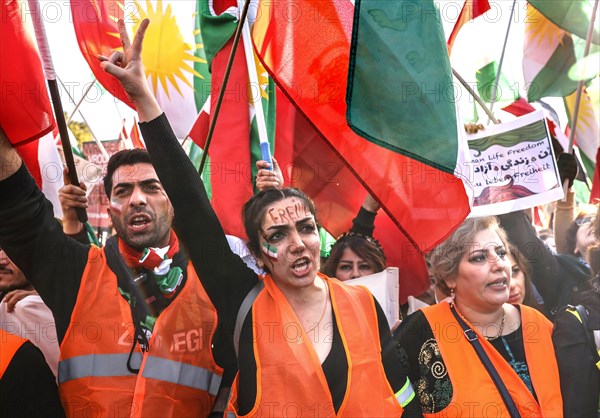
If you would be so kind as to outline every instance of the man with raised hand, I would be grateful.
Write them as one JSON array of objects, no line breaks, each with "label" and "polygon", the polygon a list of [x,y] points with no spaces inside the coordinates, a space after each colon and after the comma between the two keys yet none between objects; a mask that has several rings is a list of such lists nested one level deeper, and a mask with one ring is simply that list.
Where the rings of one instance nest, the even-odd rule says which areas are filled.
[{"label": "man with raised hand", "polygon": [[[52,311],[55,318],[60,346],[59,391],[67,416],[208,416],[221,382],[222,371],[213,358],[211,344],[217,322],[216,312],[171,228],[174,211],[146,152],[142,150],[126,150],[113,155],[108,164],[104,185],[109,199],[109,213],[117,234],[102,248],[81,244],[67,237],[53,215],[52,207],[38,188],[0,128],[0,245],[25,275]],[[144,21],[131,44],[123,23],[119,25],[124,51],[120,56],[111,56],[111,61],[140,59],[141,43],[149,21]],[[163,112],[151,101],[137,104],[140,122],[152,120]],[[135,66],[126,71],[139,71]]]}]

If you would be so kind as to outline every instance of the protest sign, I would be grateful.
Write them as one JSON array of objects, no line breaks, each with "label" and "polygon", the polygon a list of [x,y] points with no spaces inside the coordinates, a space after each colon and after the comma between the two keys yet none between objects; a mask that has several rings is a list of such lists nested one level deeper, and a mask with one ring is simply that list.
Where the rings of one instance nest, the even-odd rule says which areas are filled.
[{"label": "protest sign", "polygon": [[537,111],[509,122],[491,126],[475,134],[467,136],[471,160],[468,164],[468,179],[473,188],[474,202],[470,216],[481,216],[502,214],[529,208],[561,199],[563,192],[551,143],[543,112]]},{"label": "protest sign", "polygon": [[399,319],[400,308],[399,307],[399,269],[396,267],[389,267],[381,272],[345,281],[345,284],[365,286],[373,295],[384,311],[390,327],[391,328],[396,324]]}]

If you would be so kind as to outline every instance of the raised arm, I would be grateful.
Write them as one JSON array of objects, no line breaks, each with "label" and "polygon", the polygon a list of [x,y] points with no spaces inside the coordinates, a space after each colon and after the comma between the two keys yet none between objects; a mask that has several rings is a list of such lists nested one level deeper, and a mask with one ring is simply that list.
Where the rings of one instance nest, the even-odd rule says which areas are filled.
[{"label": "raised arm", "polygon": [[52,205],[41,192],[2,130],[0,130],[0,246],[17,266],[22,270],[26,278],[36,289],[46,304],[52,311],[55,318],[59,340],[61,340],[68,325],[79,287],[81,275],[85,267],[89,248],[69,239],[63,232],[60,224],[54,217]]},{"label": "raised arm", "polygon": [[224,313],[237,312],[237,308],[247,293],[257,280],[257,275],[245,265],[241,259],[230,250],[224,232],[207,196],[202,180],[180,145],[169,123],[148,87],[141,58],[141,51],[144,34],[149,22],[144,19],[131,44],[123,22],[119,21],[119,29],[124,49],[123,53],[117,52],[103,62],[103,68],[118,79],[131,99],[136,104],[140,120],[140,128],[156,171],[175,209],[174,229],[188,251],[192,262],[202,281],[204,287],[218,311],[221,320]]}]

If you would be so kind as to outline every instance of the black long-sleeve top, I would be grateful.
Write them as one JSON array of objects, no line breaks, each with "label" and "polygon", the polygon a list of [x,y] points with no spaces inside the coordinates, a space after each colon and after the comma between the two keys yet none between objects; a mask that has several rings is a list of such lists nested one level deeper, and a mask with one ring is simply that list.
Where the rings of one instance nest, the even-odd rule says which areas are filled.
[{"label": "black long-sleeve top", "polygon": [[[164,114],[150,122],[140,124],[141,131],[155,168],[163,186],[167,192],[175,210],[174,229],[185,246],[206,291],[218,312],[218,334],[215,346],[220,348],[220,363],[226,370],[223,380],[230,383],[238,368],[232,339],[236,318],[242,301],[258,280],[258,275],[231,251],[220,223],[212,208],[201,179],[175,137],[167,119]],[[406,381],[407,375],[398,358],[392,343],[384,314],[379,307],[378,312],[382,351],[382,359],[387,378],[395,392],[399,391]],[[336,410],[341,404],[347,381],[339,377],[345,374],[348,366],[342,344],[335,344],[336,336],[334,332],[334,342],[330,353],[323,364],[323,369],[330,387]],[[240,388],[244,388],[245,394],[240,393],[240,411],[250,411],[255,401],[255,373],[252,339],[240,338]],[[405,409],[405,415],[420,415],[419,407],[412,401]],[[249,311],[241,335],[249,335],[251,312]]]}]

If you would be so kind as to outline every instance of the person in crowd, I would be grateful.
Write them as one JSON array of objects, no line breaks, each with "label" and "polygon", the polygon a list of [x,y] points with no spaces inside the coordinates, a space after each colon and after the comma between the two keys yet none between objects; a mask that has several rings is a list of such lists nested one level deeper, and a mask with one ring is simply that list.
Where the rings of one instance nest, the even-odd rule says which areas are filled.
[{"label": "person in crowd", "polygon": [[[299,415],[376,416],[396,416],[412,412],[420,414],[412,399],[412,389],[392,344],[385,316],[370,293],[359,287],[350,287],[319,273],[319,245],[318,222],[313,202],[296,188],[271,189],[260,192],[246,203],[242,211],[249,249],[269,273],[261,278],[230,250],[223,231],[208,199],[201,179],[178,142],[166,118],[147,86],[140,57],[141,42],[148,20],[144,20],[130,48],[126,46],[124,54],[116,51],[102,67],[118,79],[137,106],[148,110],[141,119],[140,128],[159,176],[173,203],[177,215],[175,222],[186,220],[180,235],[202,280],[219,284],[218,288],[207,283],[205,287],[212,300],[227,298],[222,304],[215,303],[220,325],[225,330],[233,356],[238,358],[239,370],[233,384],[229,411],[238,416],[267,414],[271,416]],[[124,45],[130,45],[121,20],[119,26]]]},{"label": "person in crowd", "polygon": [[[508,258],[508,242],[495,217],[469,218],[444,242],[431,253],[431,267],[438,283],[452,297],[450,302],[444,301],[416,312],[403,321],[395,336],[400,352],[409,364],[411,380],[415,383],[416,395],[425,416],[462,416],[466,417],[509,416],[508,407],[512,399],[521,416],[538,416],[557,417],[562,415],[562,404],[558,371],[551,338],[552,324],[538,311],[527,306],[509,304],[511,264]],[[491,376],[490,369],[495,369],[500,381],[507,389],[509,396],[503,397]],[[481,347],[491,366],[489,370],[478,355],[476,345]]]},{"label": "person in crowd", "polygon": [[[117,234],[102,248],[84,245],[67,237],[53,215],[52,207],[38,188],[4,133],[0,131],[0,244],[42,297],[54,315],[60,344],[59,385],[60,396],[68,416],[208,416],[220,385],[222,369],[217,363],[219,349],[210,350],[216,324],[216,311],[171,227],[174,215],[172,206],[146,152],[142,150],[121,151],[110,158],[104,183],[109,200],[110,215]],[[139,118],[146,121],[146,108],[138,106]]]},{"label": "person in crowd", "polygon": [[[321,272],[330,277],[334,277],[342,281],[353,279],[383,271],[386,267],[386,258],[382,248],[378,241],[373,238],[374,224],[375,217],[380,207],[378,203],[372,196],[368,194],[357,215],[353,220],[353,225],[351,229],[339,237],[331,248],[327,259],[322,267]],[[268,161],[260,160],[256,163],[257,168],[256,185],[259,192],[270,188],[281,189],[284,184],[284,178],[277,162],[273,157],[273,166],[271,171]]]},{"label": "person in crowd", "polygon": [[515,304],[523,304],[534,308],[542,312],[543,308],[541,298],[532,283],[531,278],[531,267],[528,261],[517,247],[511,245],[508,256],[511,263],[511,274],[509,298],[508,303]]},{"label": "person in crowd", "polygon": [[589,290],[585,291],[573,304],[578,306],[568,306],[556,315],[553,337],[560,374],[564,406],[564,416],[573,418],[596,417],[600,416],[600,243],[600,220],[597,212],[592,225],[596,242],[588,251],[588,256],[594,275],[590,283]]},{"label": "person in crowd", "polygon": [[28,281],[23,273],[0,247],[0,328],[27,339],[42,351],[46,361],[55,377],[57,377],[59,353],[59,349],[54,321],[52,313]]},{"label": "person in crowd", "polygon": [[64,412],[59,397],[55,378],[39,349],[28,340],[17,335],[0,328],[0,416],[13,418],[46,417],[57,418],[64,417]]},{"label": "person in crowd", "polygon": [[[544,301],[544,312],[546,316],[552,319],[558,310],[568,304],[572,304],[582,292],[588,289],[588,282],[592,275],[588,264],[573,254],[557,254],[545,244],[538,236],[532,224],[531,218],[526,211],[518,211],[497,216],[502,227],[507,233],[510,242],[522,252],[532,267],[531,280]],[[576,165],[572,155],[563,152],[558,158],[557,164],[562,181],[567,181],[571,184],[577,173]],[[558,253],[561,233],[555,229],[555,237]],[[575,164],[575,169],[571,168]]]},{"label": "person in crowd", "polygon": [[328,259],[321,271],[325,274],[343,281],[349,280],[383,271],[386,267],[386,259],[382,249],[378,242],[372,237],[358,233],[353,232],[343,233],[332,247]]}]

